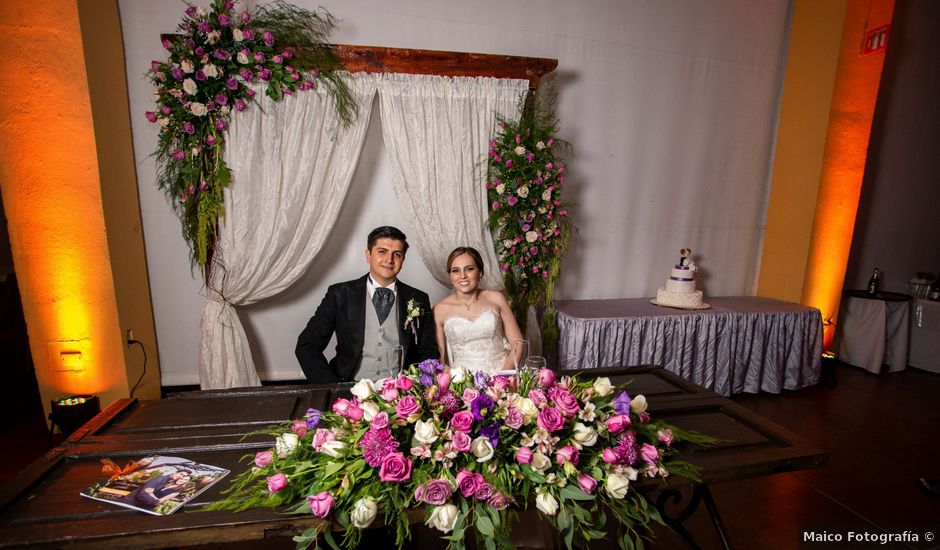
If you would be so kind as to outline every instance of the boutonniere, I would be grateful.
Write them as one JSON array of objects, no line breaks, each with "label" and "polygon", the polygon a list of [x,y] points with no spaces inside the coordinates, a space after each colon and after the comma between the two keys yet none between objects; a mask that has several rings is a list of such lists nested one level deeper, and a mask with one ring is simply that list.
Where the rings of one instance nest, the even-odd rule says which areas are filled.
[{"label": "boutonniere", "polygon": [[415,340],[416,345],[418,342],[418,331],[420,328],[420,318],[424,315],[425,311],[421,308],[419,303],[414,298],[408,301],[406,308],[406,317],[404,323],[404,328],[406,331],[410,330]]}]

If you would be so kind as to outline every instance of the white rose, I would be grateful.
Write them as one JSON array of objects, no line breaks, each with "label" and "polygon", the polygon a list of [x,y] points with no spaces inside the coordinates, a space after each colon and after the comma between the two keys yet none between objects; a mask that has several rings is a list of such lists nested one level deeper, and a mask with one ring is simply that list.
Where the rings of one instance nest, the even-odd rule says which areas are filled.
[{"label": "white rose", "polygon": [[491,459],[494,454],[494,448],[487,437],[478,437],[471,442],[471,452],[476,457],[478,462],[485,462]]},{"label": "white rose", "polygon": [[536,148],[540,150],[544,149],[545,147],[545,146],[544,142],[540,141],[538,141],[536,145]]},{"label": "white rose", "polygon": [[249,57],[244,51],[240,51],[236,56],[236,59],[238,63],[242,64],[246,64],[250,63],[251,59]]},{"label": "white rose", "polygon": [[206,107],[203,103],[199,102],[192,102],[189,106],[191,113],[197,116],[205,116],[208,111]]},{"label": "white rose", "polygon": [[369,401],[367,402],[361,403],[360,407],[363,412],[363,419],[370,423],[379,413],[381,411],[376,403]]},{"label": "white rose", "polygon": [[608,495],[616,499],[623,499],[625,496],[629,488],[630,479],[628,477],[614,473],[609,473],[605,482],[605,489]]},{"label": "white rose", "polygon": [[299,439],[297,434],[292,432],[288,432],[276,437],[275,444],[275,450],[277,455],[282,458],[284,457],[294,450],[297,446]]},{"label": "white rose", "polygon": [[194,80],[190,78],[188,78],[183,81],[183,90],[190,95],[194,95],[198,92],[198,88]]},{"label": "white rose", "polygon": [[368,399],[375,391],[373,382],[369,379],[361,379],[350,389],[351,393],[361,401]]},{"label": "white rose", "polygon": [[526,241],[530,243],[537,241],[539,236],[536,231],[528,231],[525,236]]},{"label": "white rose", "polygon": [[515,407],[528,417],[534,417],[538,415],[538,408],[532,400],[526,397],[521,397],[516,404]]},{"label": "white rose", "polygon": [[580,422],[575,424],[572,436],[574,440],[582,445],[590,447],[596,444],[598,436],[597,432],[593,429]]},{"label": "white rose", "polygon": [[523,146],[517,146],[514,150],[515,154],[522,156],[521,155],[525,154],[526,150]]},{"label": "white rose", "polygon": [[435,507],[426,523],[427,526],[435,528],[445,533],[452,531],[455,525],[458,515],[458,510],[456,506],[452,504],[447,504]]},{"label": "white rose", "polygon": [[418,420],[415,425],[414,438],[419,442],[425,444],[430,444],[438,439],[438,430],[433,420],[424,421],[422,420]]},{"label": "white rose", "polygon": [[551,191],[546,189],[543,193],[541,197],[542,201],[547,201],[551,199]]},{"label": "white rose", "polygon": [[536,496],[536,506],[540,511],[549,516],[554,516],[557,512],[558,508],[558,504],[552,495],[545,493],[541,493]]},{"label": "white rose", "polygon": [[464,368],[460,367],[452,367],[450,371],[451,379],[451,383],[459,383],[464,381],[467,376],[467,372]]},{"label": "white rose", "polygon": [[334,458],[340,457],[345,446],[344,442],[336,440],[324,442],[320,450],[322,453]]},{"label": "white rose", "polygon": [[191,61],[187,60],[184,60],[180,62],[180,67],[184,73],[190,74],[194,71],[194,67]]},{"label": "white rose", "polygon": [[[243,31],[239,28],[233,28],[232,32],[234,41],[236,42],[240,42],[244,40],[244,35]],[[240,58],[239,61],[241,62]]]},{"label": "white rose", "polygon": [[506,239],[502,241],[502,243],[503,247],[508,249],[511,248],[514,243],[515,242],[511,239]]},{"label": "white rose", "polygon": [[501,183],[497,185],[495,189],[497,193],[501,195],[504,193],[505,189],[505,184]]},{"label": "white rose", "polygon": [[633,397],[630,403],[630,411],[636,414],[640,414],[646,411],[648,406],[645,396],[641,394]]},{"label": "white rose", "polygon": [[517,189],[517,195],[522,198],[526,198],[528,196],[529,192],[529,188],[526,186],[522,186]]},{"label": "white rose", "polygon": [[548,469],[551,465],[551,461],[547,456],[540,452],[537,452],[532,454],[530,465],[533,469],[541,473]]},{"label": "white rose", "polygon": [[606,377],[600,377],[595,380],[593,384],[593,388],[596,394],[601,397],[605,397],[611,393],[612,393],[613,389],[610,379]]},{"label": "white rose", "polygon": [[372,497],[365,497],[358,500],[354,505],[353,509],[349,515],[355,527],[362,529],[370,525],[377,515],[377,501]]},{"label": "white rose", "polygon": [[211,78],[215,78],[219,75],[218,68],[212,63],[204,65],[203,70],[206,75]]},{"label": "white rose", "polygon": [[635,481],[638,476],[638,471],[631,467],[627,467],[622,470],[622,475],[624,475],[631,481]]}]

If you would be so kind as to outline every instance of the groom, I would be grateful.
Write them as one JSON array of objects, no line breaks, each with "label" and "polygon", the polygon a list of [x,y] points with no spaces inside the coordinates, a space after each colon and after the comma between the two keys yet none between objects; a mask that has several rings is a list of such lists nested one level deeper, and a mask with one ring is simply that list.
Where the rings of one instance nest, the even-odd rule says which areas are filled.
[{"label": "groom", "polygon": [[[331,383],[366,378],[377,379],[388,375],[389,369],[386,350],[400,344],[403,349],[404,364],[408,365],[439,356],[435,338],[433,317],[428,294],[396,280],[402,267],[408,247],[405,235],[395,227],[383,226],[373,230],[368,237],[365,255],[370,273],[358,279],[331,285],[316,312],[298,338],[295,354],[309,383]],[[335,358],[327,362],[323,352],[335,332],[337,341]],[[410,303],[420,310],[420,314],[405,328]]]}]

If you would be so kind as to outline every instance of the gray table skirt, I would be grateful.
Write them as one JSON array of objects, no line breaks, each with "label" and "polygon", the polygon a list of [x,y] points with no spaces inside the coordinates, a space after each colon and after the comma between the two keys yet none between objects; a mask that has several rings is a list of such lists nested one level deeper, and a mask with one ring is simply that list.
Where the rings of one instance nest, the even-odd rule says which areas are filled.
[{"label": "gray table skirt", "polygon": [[688,311],[655,306],[647,299],[558,301],[558,321],[560,329],[559,356],[560,368],[564,370],[654,364],[725,396],[742,392],[756,393],[762,391],[778,393],[784,389],[796,389],[819,383],[823,337],[821,314],[816,308],[761,297],[713,297],[705,300],[712,307],[706,310]]}]

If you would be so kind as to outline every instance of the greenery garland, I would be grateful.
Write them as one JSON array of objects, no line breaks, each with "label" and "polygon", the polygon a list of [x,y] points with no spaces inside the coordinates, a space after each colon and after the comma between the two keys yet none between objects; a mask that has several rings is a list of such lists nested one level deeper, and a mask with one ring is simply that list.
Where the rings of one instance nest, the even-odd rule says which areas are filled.
[{"label": "greenery garland", "polygon": [[214,0],[209,9],[190,5],[177,29],[178,36],[163,39],[163,46],[170,53],[165,61],[152,61],[148,77],[156,87],[156,110],[144,113],[148,120],[161,126],[156,155],[158,169],[157,186],[166,193],[181,221],[183,236],[190,248],[191,262],[205,272],[218,232],[219,219],[225,216],[223,192],[231,182],[231,172],[224,160],[225,133],[233,110],[244,111],[256,100],[251,84],[258,81],[266,83],[265,94],[276,102],[295,92],[312,89],[321,84],[326,87],[341,120],[347,124],[355,118],[357,109],[352,95],[338,72],[341,66],[333,48],[325,40],[335,25],[334,17],[324,10],[312,12],[279,1],[250,12],[235,13],[232,0]]},{"label": "greenery garland", "polygon": [[500,132],[490,143],[487,180],[486,184],[490,206],[489,224],[494,237],[495,248],[504,277],[504,286],[517,320],[524,333],[528,308],[533,305],[545,305],[541,328],[545,349],[552,349],[558,338],[553,296],[560,269],[561,259],[567,250],[571,227],[567,204],[562,201],[561,196],[567,169],[560,156],[561,150],[571,149],[569,144],[556,138],[557,120],[554,110],[557,98],[551,90],[542,95],[531,91],[522,102],[522,113],[518,122],[499,118]]}]

